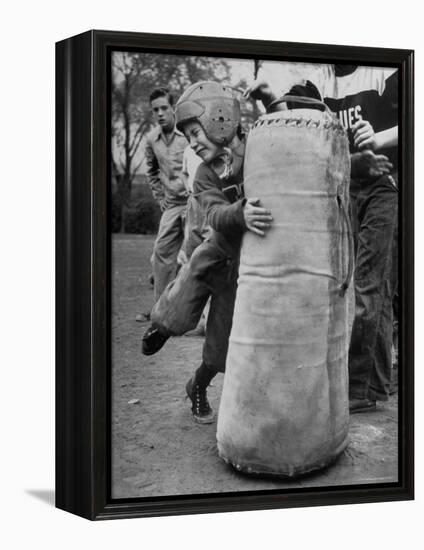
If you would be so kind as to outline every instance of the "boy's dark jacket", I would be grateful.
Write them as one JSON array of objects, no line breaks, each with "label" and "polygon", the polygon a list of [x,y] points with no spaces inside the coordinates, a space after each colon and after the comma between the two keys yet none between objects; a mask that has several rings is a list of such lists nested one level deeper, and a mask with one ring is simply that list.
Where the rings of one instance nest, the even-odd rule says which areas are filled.
[{"label": "boy's dark jacket", "polygon": [[211,238],[229,258],[238,258],[242,235],[247,230],[243,214],[243,207],[246,199],[236,197],[233,192],[236,186],[240,189],[243,178],[242,170],[235,176],[231,176],[225,180],[220,179],[210,166],[202,162],[198,167],[193,184],[193,193],[200,206],[205,213],[207,221],[214,231]]}]

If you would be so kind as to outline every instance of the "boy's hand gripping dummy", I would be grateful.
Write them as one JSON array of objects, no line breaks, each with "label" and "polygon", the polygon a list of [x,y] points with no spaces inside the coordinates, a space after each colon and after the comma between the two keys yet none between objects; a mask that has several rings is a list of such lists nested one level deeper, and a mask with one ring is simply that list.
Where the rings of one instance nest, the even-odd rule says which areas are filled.
[{"label": "boy's hand gripping dummy", "polygon": [[[349,340],[348,327],[348,289],[352,273],[353,251],[348,215],[348,190],[350,175],[349,147],[345,130],[325,105],[321,104],[324,111],[308,109],[308,98],[304,108],[277,112],[260,117],[248,136],[244,168],[244,182],[246,198],[245,221],[251,231],[245,233],[242,241],[238,285],[217,429],[218,450],[221,457],[242,472],[293,477],[323,467],[335,460],[348,443],[348,385],[347,356]],[[264,238],[261,216],[272,210],[273,221]],[[260,205],[255,197],[261,197]]]}]

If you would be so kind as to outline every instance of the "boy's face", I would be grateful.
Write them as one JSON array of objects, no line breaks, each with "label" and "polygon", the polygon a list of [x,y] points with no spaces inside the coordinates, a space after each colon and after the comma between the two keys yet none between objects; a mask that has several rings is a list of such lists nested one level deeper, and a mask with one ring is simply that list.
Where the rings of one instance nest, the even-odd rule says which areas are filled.
[{"label": "boy's face", "polygon": [[175,120],[174,116],[174,112],[172,106],[171,106],[167,97],[158,97],[151,102],[151,108],[153,113],[154,119],[161,127],[165,131],[171,131],[174,127]]},{"label": "boy's face", "polygon": [[184,127],[184,133],[191,147],[194,151],[205,163],[209,163],[224,151],[223,149],[208,139],[200,123],[194,121],[186,123]]}]

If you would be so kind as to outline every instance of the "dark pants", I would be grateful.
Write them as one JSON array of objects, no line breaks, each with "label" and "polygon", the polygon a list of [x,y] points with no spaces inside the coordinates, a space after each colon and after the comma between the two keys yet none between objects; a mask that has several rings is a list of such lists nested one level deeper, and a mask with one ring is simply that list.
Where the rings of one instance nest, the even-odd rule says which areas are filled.
[{"label": "dark pants", "polygon": [[216,243],[207,240],[197,247],[188,262],[182,267],[174,281],[167,286],[152,310],[151,318],[154,324],[160,327],[171,335],[180,335],[195,328],[199,320],[208,298],[211,297],[210,308],[207,321],[205,341],[202,356],[203,362],[209,369],[211,373],[224,372],[229,339],[232,323],[237,283],[237,261],[229,257]]},{"label": "dark pants", "polygon": [[214,372],[225,372],[225,368],[233,317],[237,285],[237,263],[233,260],[228,259],[224,268],[218,273],[211,273],[208,285],[211,290],[211,299],[206,328],[206,336],[202,354],[203,363]]},{"label": "dark pants", "polygon": [[351,194],[352,216],[356,247],[355,288],[356,307],[349,352],[349,393],[351,398],[365,398],[384,401],[388,399],[391,376],[391,353],[393,322],[393,312],[392,308],[393,298],[397,288],[397,266],[395,261],[397,225],[398,193],[396,180],[391,176],[385,176],[373,182],[351,182]]}]

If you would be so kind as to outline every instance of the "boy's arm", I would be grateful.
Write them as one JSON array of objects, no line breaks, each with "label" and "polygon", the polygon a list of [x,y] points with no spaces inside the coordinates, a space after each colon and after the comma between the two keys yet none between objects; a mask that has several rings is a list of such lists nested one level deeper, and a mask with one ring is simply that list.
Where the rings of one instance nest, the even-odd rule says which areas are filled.
[{"label": "boy's arm", "polygon": [[188,181],[189,181],[188,166],[188,160],[187,156],[188,156],[187,148],[185,148],[183,156],[182,165],[181,178],[185,187],[187,192],[189,193],[191,192]]},{"label": "boy's arm", "polygon": [[[283,102],[275,104],[272,103],[278,98],[275,91],[271,89],[269,83],[263,79],[257,79],[252,84],[244,93],[244,97],[261,101],[267,113],[284,110],[288,107],[290,109],[304,107],[304,104],[299,104],[292,102],[287,103]],[[302,96],[322,100],[322,90],[323,70],[313,72],[309,78],[301,84],[294,85],[285,95]],[[319,106],[312,105],[308,105],[308,108],[319,109]],[[283,95],[280,92],[279,96]]]},{"label": "boy's arm", "polygon": [[265,237],[265,233],[272,224],[272,216],[270,211],[260,206],[259,198],[241,199],[231,204],[227,197],[219,188],[213,174],[206,172],[205,177],[202,177],[202,167],[199,167],[194,184],[194,188],[195,196],[206,213],[207,221],[212,228],[221,233],[228,236],[234,236],[234,234],[248,230]]},{"label": "boy's arm", "polygon": [[397,146],[398,142],[398,126],[397,126],[375,133],[371,124],[367,121],[362,119],[357,122],[352,128],[355,148],[359,150],[368,149],[374,151]]},{"label": "boy's arm", "polygon": [[394,127],[384,131],[382,131],[376,134],[376,139],[377,145],[376,149],[377,151],[381,149],[386,148],[394,147],[398,145],[398,126]]},{"label": "boy's arm", "polygon": [[255,80],[250,87],[247,88],[243,94],[246,99],[250,98],[261,101],[264,107],[268,111],[268,107],[271,103],[277,99],[276,95],[274,93],[267,82],[263,80]]},{"label": "boy's arm", "polygon": [[203,163],[198,168],[194,179],[193,188],[194,195],[200,206],[205,213],[208,224],[215,230],[221,233],[229,235],[246,230],[246,226],[243,214],[244,199],[231,203],[219,187],[219,182],[217,177],[212,173],[211,169],[207,168]]},{"label": "boy's arm", "polygon": [[[371,169],[369,175],[382,175],[389,172],[393,167],[388,158],[383,155],[370,155],[371,151],[378,152],[397,147],[398,143],[398,70],[388,75],[385,81],[381,97],[381,110],[385,115],[385,121],[388,128],[375,133],[371,122],[361,119],[352,127],[354,147],[361,153],[356,153],[351,156],[352,162],[352,174],[354,176],[355,164],[362,169],[367,168],[367,164]],[[356,162],[355,156],[359,162]]]},{"label": "boy's arm", "polygon": [[[212,228],[219,232],[227,235],[231,235],[235,232],[245,231],[247,227],[244,220],[243,207],[246,199],[241,199],[231,204],[222,192],[216,189],[201,194],[206,200],[207,205],[206,210],[206,215],[207,221]],[[202,198],[200,202],[202,204]]]},{"label": "boy's arm", "polygon": [[[306,106],[302,103],[290,102],[281,102],[276,104],[272,104],[277,98],[267,83],[263,81],[256,81],[244,93],[245,97],[252,97],[253,99],[260,100],[268,113],[279,111],[286,109],[286,104],[289,109],[301,108]],[[299,84],[292,87],[286,95],[308,97],[320,100],[322,100],[320,93],[315,84],[308,80],[305,84]],[[313,109],[321,109],[319,105],[308,104],[308,108]]]},{"label": "boy's arm", "polygon": [[164,192],[162,183],[159,176],[160,172],[159,165],[156,157],[154,153],[153,148],[149,140],[148,140],[146,144],[145,150],[145,154],[147,169],[147,173],[148,183],[152,191],[153,197],[159,204],[162,209],[164,201]]}]

